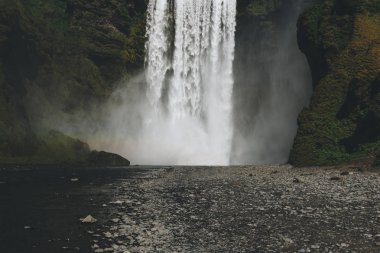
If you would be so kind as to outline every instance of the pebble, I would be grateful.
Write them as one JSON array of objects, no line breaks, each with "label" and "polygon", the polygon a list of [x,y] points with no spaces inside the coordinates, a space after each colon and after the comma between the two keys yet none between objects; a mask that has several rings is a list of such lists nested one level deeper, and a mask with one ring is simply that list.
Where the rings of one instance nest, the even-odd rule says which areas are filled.
[{"label": "pebble", "polygon": [[293,181],[293,183],[301,183],[301,180],[298,178],[294,178]]},{"label": "pebble", "polygon": [[285,243],[289,244],[293,244],[294,242],[292,239],[282,236],[281,237]]},{"label": "pebble", "polygon": [[118,205],[122,205],[124,202],[120,200],[115,200],[117,201],[110,202],[110,204]]},{"label": "pebble", "polygon": [[96,219],[90,215],[86,216],[88,217],[82,218],[79,220],[83,223],[93,223],[97,222],[97,219]]},{"label": "pebble", "polygon": [[71,178],[70,181],[73,182],[78,182],[80,180],[77,178]]},{"label": "pebble", "polygon": [[[274,252],[301,249],[297,252],[332,252],[336,251],[351,252],[357,246],[365,243],[372,252],[376,252],[376,233],[370,234],[376,229],[377,223],[374,217],[380,216],[380,211],[374,214],[374,210],[380,210],[380,205],[368,205],[368,199],[377,204],[378,181],[369,181],[370,187],[364,187],[367,174],[358,174],[344,181],[342,177],[333,177],[343,172],[334,169],[321,172],[313,169],[299,172],[297,168],[284,172],[283,168],[274,176],[270,170],[255,171],[254,177],[248,178],[250,171],[236,172],[235,168],[221,169],[214,173],[212,168],[205,170],[197,168],[196,174],[191,168],[184,170],[174,169],[174,173],[168,172],[153,180],[125,180],[119,187],[116,182],[112,188],[120,187],[115,192],[113,206],[109,209],[114,216],[106,218],[103,232],[95,231],[102,234],[98,244],[106,252],[111,248],[114,253],[143,252],[191,252],[191,248],[197,248],[201,252],[244,252],[254,245],[253,250],[257,252]],[[222,238],[231,234],[240,234],[232,244],[224,242]],[[284,227],[293,226],[296,230],[286,230],[286,236],[269,234],[275,231],[283,231]],[[312,241],[314,229],[320,229],[319,241]],[[328,180],[343,180],[346,184],[332,183]],[[294,185],[305,178],[307,179],[307,184]],[[188,240],[188,244],[180,244],[177,240]],[[237,190],[234,183],[239,181],[241,188]],[[330,239],[329,234],[334,234]]]},{"label": "pebble", "polygon": [[106,238],[111,238],[112,236],[113,235],[109,232],[105,232],[104,234]]}]

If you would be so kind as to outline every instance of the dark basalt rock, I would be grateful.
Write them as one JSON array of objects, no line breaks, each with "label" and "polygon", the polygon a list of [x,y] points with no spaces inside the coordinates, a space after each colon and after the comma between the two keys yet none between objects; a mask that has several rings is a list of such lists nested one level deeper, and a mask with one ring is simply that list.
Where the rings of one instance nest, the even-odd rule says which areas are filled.
[{"label": "dark basalt rock", "polygon": [[90,165],[97,166],[128,166],[130,165],[130,161],[123,157],[119,155],[102,151],[92,151],[89,156],[86,162]]}]

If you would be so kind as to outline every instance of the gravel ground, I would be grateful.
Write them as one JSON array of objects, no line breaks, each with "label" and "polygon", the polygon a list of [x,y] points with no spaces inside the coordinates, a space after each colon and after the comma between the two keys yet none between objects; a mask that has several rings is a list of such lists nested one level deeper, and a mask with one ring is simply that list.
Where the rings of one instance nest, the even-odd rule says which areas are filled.
[{"label": "gravel ground", "polygon": [[[76,170],[71,171],[54,169],[19,171],[0,171],[0,252],[13,253],[96,252],[249,252],[380,252],[380,171],[364,171],[357,167],[295,169],[289,166],[262,166],[258,167],[185,167],[147,168],[137,167],[124,169]],[[97,221],[91,224],[83,224],[79,219],[91,214]]]},{"label": "gravel ground", "polygon": [[266,166],[256,167],[166,168],[147,174],[145,178],[137,178],[120,181],[112,200],[108,205],[114,206],[114,211],[106,222],[94,232],[88,231],[93,237],[92,249],[96,252],[380,252],[380,178],[379,171],[368,171],[364,172],[357,168],[314,168],[296,169],[289,166]]}]

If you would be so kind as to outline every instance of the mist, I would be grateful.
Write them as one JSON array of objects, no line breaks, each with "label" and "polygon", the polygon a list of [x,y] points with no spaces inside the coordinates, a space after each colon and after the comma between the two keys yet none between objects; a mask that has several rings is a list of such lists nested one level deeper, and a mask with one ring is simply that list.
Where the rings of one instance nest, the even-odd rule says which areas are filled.
[{"label": "mist", "polygon": [[[107,105],[106,124],[99,136],[106,136],[94,141],[89,141],[92,146],[97,147],[121,154],[140,164],[211,165],[229,165],[233,133],[232,116],[233,65],[235,42],[236,12],[236,0],[208,1],[193,2],[192,0],[175,2],[156,0],[150,0],[148,7],[146,56],[146,68],[144,74],[123,85],[115,93]],[[171,21],[174,16],[175,22]]]},{"label": "mist", "polygon": [[[145,69],[138,74],[120,82],[108,101],[76,112],[65,113],[58,101],[53,106],[44,100],[37,87],[33,88],[29,91],[30,107],[40,125],[58,130],[88,143],[92,149],[104,150],[122,155],[132,161],[132,164],[149,165],[225,165],[286,163],[297,131],[297,118],[300,112],[308,103],[312,90],[311,77],[305,56],[298,50],[296,25],[298,16],[307,6],[306,1],[289,0],[265,20],[260,17],[256,18],[236,17],[237,24],[235,33],[235,16],[228,17],[225,10],[221,10],[226,26],[213,25],[212,18],[221,19],[221,17],[208,17],[211,0],[200,4],[202,8],[192,9],[192,4],[188,5],[184,2],[182,6],[184,12],[192,11],[193,18],[176,20],[178,25],[182,21],[181,30],[177,29],[175,36],[168,34],[163,37],[164,31],[170,30],[172,25],[165,9],[170,7],[164,5],[158,14],[152,6],[163,1],[151,0],[147,35],[151,40],[146,47],[147,60]],[[202,22],[203,28],[197,31],[192,23],[195,19]],[[231,10],[236,1],[228,0]]]},{"label": "mist", "polygon": [[298,48],[297,37],[297,20],[299,15],[308,5],[308,1],[288,1],[282,4],[277,12],[273,13],[269,21],[258,18],[252,21],[241,18],[238,24],[236,51],[234,67],[234,130],[233,147],[231,157],[231,164],[261,164],[286,163],[297,131],[297,118],[302,109],[308,105],[312,90],[312,82],[309,67],[305,57]]}]

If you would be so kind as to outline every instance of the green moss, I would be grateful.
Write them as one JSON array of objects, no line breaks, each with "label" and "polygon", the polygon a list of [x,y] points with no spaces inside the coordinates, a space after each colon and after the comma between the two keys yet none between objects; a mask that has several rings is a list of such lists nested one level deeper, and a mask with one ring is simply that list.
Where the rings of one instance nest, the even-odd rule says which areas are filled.
[{"label": "green moss", "polygon": [[48,131],[39,131],[37,135],[39,142],[37,150],[34,156],[36,160],[45,161],[45,163],[79,163],[85,161],[90,152],[88,145],[80,141],[67,136],[57,131],[50,130]]},{"label": "green moss", "polygon": [[[302,27],[301,31],[309,35],[300,38],[309,38],[300,45],[307,47],[311,42],[323,53],[327,66],[318,66],[318,64],[311,64],[313,68],[323,67],[327,69],[327,73],[316,84],[310,107],[302,112],[299,119],[299,129],[291,155],[290,161],[296,165],[327,165],[336,164],[361,158],[365,156],[371,156],[373,146],[377,147],[380,136],[380,117],[377,98],[380,89],[375,88],[380,71],[380,16],[373,13],[363,12],[363,8],[367,8],[364,3],[356,3],[341,1],[326,1],[325,1],[320,11],[309,11],[302,16],[300,23]],[[310,61],[317,61],[312,53],[305,49]],[[341,12],[336,14],[332,9],[338,10]],[[319,20],[316,30],[315,20]],[[338,3],[345,5],[339,7]]]},{"label": "green moss", "polygon": [[45,21],[47,26],[53,29],[59,29],[61,32],[69,30],[69,21],[68,17],[66,13],[66,2],[61,0],[48,0],[50,1],[42,0],[21,0],[22,4],[29,10],[31,14],[35,19],[41,20]]},{"label": "green moss", "polygon": [[[44,101],[51,111],[72,114],[79,110],[83,113],[92,109],[92,105],[106,100],[115,88],[116,83],[119,79],[143,67],[145,38],[145,7],[143,3],[118,0],[109,1],[97,0],[92,1],[72,0],[1,0],[0,5],[0,155],[2,161],[24,162],[29,161],[35,162],[74,161],[79,159],[78,155],[86,151],[81,143],[58,133],[31,129],[39,123],[34,121],[42,116],[36,115],[40,100]],[[35,105],[29,101],[35,101],[36,108],[28,108]],[[34,97],[37,90],[40,97]]]},{"label": "green moss", "polygon": [[0,163],[3,164],[59,164],[57,163],[66,164],[81,164],[86,162],[86,160],[90,154],[90,150],[87,144],[80,141],[67,136],[57,131],[51,130],[40,130],[37,134],[37,143],[34,151],[31,155],[0,156]]},{"label": "green moss", "polygon": [[319,36],[319,28],[320,22],[322,18],[322,6],[321,4],[317,4],[302,14],[301,19],[305,26],[308,27],[306,37],[307,35],[308,40],[313,41],[317,44],[321,43],[320,42]]},{"label": "green moss", "polygon": [[280,1],[278,0],[256,0],[258,1],[254,1],[248,5],[247,10],[250,14],[250,15],[257,16],[264,16],[269,14],[267,13],[273,12],[279,4]]}]

